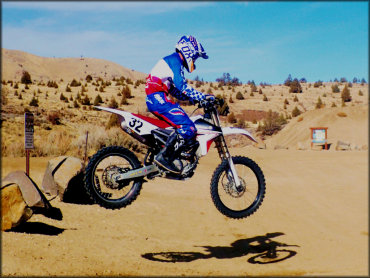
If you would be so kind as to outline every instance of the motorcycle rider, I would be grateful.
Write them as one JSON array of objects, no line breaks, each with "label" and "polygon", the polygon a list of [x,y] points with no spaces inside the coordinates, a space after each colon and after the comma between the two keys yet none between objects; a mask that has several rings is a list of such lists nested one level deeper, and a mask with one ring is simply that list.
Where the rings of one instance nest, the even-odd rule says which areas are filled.
[{"label": "motorcycle rider", "polygon": [[194,124],[184,110],[178,104],[173,102],[168,97],[168,93],[180,100],[187,100],[192,104],[205,100],[206,95],[196,90],[187,84],[184,74],[184,68],[190,73],[194,71],[195,67],[195,61],[200,57],[209,59],[202,45],[192,36],[182,36],[176,45],[175,52],[158,61],[151,71],[147,78],[145,89],[147,95],[146,102],[149,111],[175,128],[175,131],[169,136],[163,149],[154,157],[154,161],[161,166],[171,172],[179,174],[180,170],[174,165],[173,161],[178,154],[178,150],[195,142],[196,128]]}]

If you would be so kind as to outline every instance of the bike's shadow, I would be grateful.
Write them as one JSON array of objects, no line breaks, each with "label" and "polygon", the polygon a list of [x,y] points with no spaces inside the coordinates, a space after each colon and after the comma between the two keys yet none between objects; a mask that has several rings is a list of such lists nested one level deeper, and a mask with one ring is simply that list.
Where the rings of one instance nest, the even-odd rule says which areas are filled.
[{"label": "bike's shadow", "polygon": [[279,236],[284,235],[284,233],[278,232],[274,233],[267,233],[266,235],[243,239],[236,240],[229,246],[195,246],[204,248],[206,252],[205,253],[197,252],[170,252],[148,253],[142,255],[143,258],[153,261],[178,263],[176,262],[189,262],[200,259],[208,259],[212,258],[223,259],[228,259],[240,257],[250,254],[257,254],[247,260],[249,263],[258,264],[276,263],[287,259],[297,254],[296,251],[284,249],[280,249],[279,247],[300,247],[296,245],[290,245],[272,240],[270,239]]}]

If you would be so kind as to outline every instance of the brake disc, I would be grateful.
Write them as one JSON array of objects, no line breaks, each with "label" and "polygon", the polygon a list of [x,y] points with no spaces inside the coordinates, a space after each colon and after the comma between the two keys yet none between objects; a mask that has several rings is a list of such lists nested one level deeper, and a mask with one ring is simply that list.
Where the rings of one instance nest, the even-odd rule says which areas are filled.
[{"label": "brake disc", "polygon": [[229,182],[225,183],[222,183],[224,189],[226,193],[235,198],[239,198],[240,197],[244,194],[246,189],[246,185],[245,181],[241,178],[239,177],[241,184],[240,186],[236,187],[234,182],[227,181]]}]

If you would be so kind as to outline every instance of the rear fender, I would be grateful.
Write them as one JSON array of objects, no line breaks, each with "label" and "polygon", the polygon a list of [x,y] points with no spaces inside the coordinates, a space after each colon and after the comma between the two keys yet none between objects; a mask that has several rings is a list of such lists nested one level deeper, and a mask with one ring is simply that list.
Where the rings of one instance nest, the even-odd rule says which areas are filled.
[{"label": "rear fender", "polygon": [[158,127],[136,116],[129,112],[127,112],[117,109],[105,107],[98,106],[94,106],[94,108],[95,108],[106,111],[111,113],[116,114],[119,116],[121,127],[124,131],[130,134],[134,133],[139,135],[142,136],[146,135],[150,135],[152,130],[157,129]]}]

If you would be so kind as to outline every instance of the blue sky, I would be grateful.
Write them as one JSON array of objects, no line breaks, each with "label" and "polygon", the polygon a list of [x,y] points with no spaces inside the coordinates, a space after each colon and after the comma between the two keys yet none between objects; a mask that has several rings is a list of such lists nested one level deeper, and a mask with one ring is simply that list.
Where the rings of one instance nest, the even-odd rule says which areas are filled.
[{"label": "blue sky", "polygon": [[310,83],[319,80],[328,81],[335,78],[345,77],[351,81],[354,77],[368,79],[369,58],[368,53],[368,2],[309,2],[255,2],[130,2],[20,2],[2,1],[2,48],[21,50],[45,57],[89,57],[106,59],[147,74],[159,59],[173,52],[176,43],[183,34],[191,34],[201,42],[210,58],[207,60],[197,59],[197,69],[191,74],[186,74],[187,78],[193,79],[197,75],[207,81],[214,81],[226,71],[246,84],[248,80],[273,84],[283,83],[289,74],[294,78],[306,78]]}]

